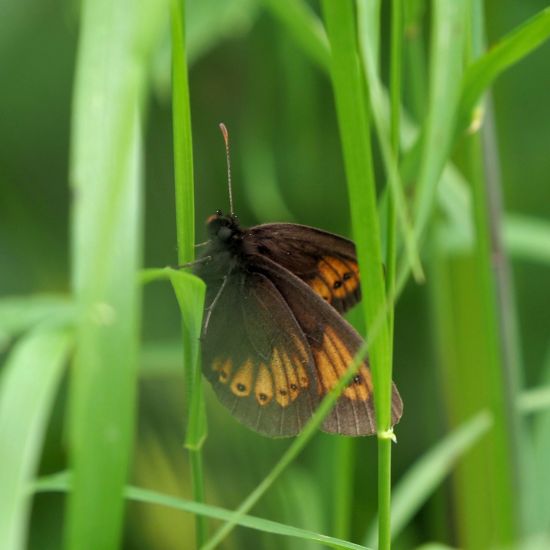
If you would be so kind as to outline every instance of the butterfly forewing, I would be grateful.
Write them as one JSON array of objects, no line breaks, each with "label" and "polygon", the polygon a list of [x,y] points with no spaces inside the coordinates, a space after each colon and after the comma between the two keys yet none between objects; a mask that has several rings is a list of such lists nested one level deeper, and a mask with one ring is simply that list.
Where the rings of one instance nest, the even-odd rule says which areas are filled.
[{"label": "butterfly forewing", "polygon": [[[242,423],[259,432],[273,437],[292,436],[299,432],[316,407],[319,398],[314,389],[314,363],[305,337],[288,306],[272,283],[263,274],[234,269],[215,305],[215,309],[203,338],[203,370],[213,386],[220,400]],[[214,301],[217,288],[213,286],[206,299]]]},{"label": "butterfly forewing", "polygon": [[294,224],[275,223],[256,226],[248,230],[245,241],[250,254],[259,253],[287,269],[305,282],[317,294],[341,313],[345,312],[360,300],[361,291],[354,243],[339,236],[311,227]]}]

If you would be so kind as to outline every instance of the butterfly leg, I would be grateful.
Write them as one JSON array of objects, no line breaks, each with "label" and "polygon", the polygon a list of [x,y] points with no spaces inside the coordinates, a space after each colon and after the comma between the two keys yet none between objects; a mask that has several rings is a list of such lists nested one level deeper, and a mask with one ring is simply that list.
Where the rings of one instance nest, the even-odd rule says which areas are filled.
[{"label": "butterfly leg", "polygon": [[202,337],[206,335],[211,316],[215,306],[219,299],[226,285],[230,272],[223,277],[223,281],[215,297],[210,305],[205,309],[206,315],[203,328]]}]

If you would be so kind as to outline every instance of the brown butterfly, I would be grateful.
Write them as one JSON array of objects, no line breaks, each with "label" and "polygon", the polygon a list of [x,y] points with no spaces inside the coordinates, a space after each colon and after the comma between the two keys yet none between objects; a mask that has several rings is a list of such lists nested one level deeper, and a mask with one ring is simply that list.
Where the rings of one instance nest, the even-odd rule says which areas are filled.
[{"label": "brown butterfly", "polygon": [[[299,433],[325,394],[333,388],[344,373],[362,344],[362,338],[341,315],[360,300],[360,283],[354,243],[344,238],[308,226],[286,223],[275,223],[242,228],[234,214],[224,215],[219,211],[207,219],[209,238],[207,249],[193,269],[206,283],[207,288],[202,337],[202,357],[203,371],[221,401],[239,421],[259,433],[273,437],[293,436]],[[354,436],[375,434],[376,429],[371,372],[365,360],[322,424],[323,431]],[[402,401],[394,385],[392,397],[392,425],[398,422],[402,413]],[[222,127],[225,139],[228,154],[227,131]]]}]

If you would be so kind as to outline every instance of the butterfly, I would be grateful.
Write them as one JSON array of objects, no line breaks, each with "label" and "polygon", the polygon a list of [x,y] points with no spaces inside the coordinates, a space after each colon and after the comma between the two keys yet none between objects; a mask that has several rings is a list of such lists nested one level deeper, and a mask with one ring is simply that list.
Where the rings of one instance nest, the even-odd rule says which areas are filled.
[{"label": "butterfly", "polygon": [[[261,434],[272,437],[294,436],[300,432],[323,398],[345,373],[364,341],[342,315],[360,300],[361,292],[358,265],[353,241],[312,227],[290,223],[270,223],[243,229],[234,213],[225,215],[219,210],[207,220],[208,241],[205,251],[195,264],[194,271],[207,285],[202,335],[202,367],[218,398],[241,423]],[[376,430],[371,372],[365,359],[321,426],[325,432],[353,436],[372,435]],[[395,384],[392,389],[392,426],[400,420],[403,405]],[[231,210],[232,204],[227,134],[223,127],[227,153]]]}]

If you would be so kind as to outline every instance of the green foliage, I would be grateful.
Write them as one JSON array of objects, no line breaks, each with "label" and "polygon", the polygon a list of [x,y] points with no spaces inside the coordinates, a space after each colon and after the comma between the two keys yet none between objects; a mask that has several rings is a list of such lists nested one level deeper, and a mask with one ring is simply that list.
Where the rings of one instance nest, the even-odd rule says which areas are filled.
[{"label": "green foliage", "polygon": [[[179,2],[85,0],[78,11],[72,3],[49,5],[32,0],[28,10],[13,2],[0,21],[1,105],[0,172],[0,289],[0,547],[5,548],[208,548],[362,548],[356,543],[398,548],[546,547],[549,538],[550,378],[547,305],[550,246],[547,134],[550,105],[545,99],[550,13],[477,0],[395,1],[339,0],[247,0]],[[204,217],[228,203],[220,121],[226,122],[232,137],[235,205],[244,225],[285,219],[351,235],[357,243],[364,298],[351,316],[359,330],[367,326],[368,340],[358,356],[371,356],[381,436],[389,426],[389,394],[392,371],[405,402],[404,417],[395,430],[400,442],[343,439],[320,434],[318,428],[352,374],[354,365],[321,405],[300,436],[289,442],[263,439],[241,427],[221,409],[200,377],[199,342],[205,284],[186,271],[163,267],[193,261]]]},{"label": "green foliage", "polygon": [[45,327],[35,329],[18,342],[3,370],[0,389],[0,447],[3,451],[0,455],[0,484],[2,488],[0,499],[0,547],[5,548],[24,548],[28,534],[27,528],[31,499],[29,488],[35,476],[51,410],[67,358],[69,347],[72,343],[72,335],[66,329]]}]

